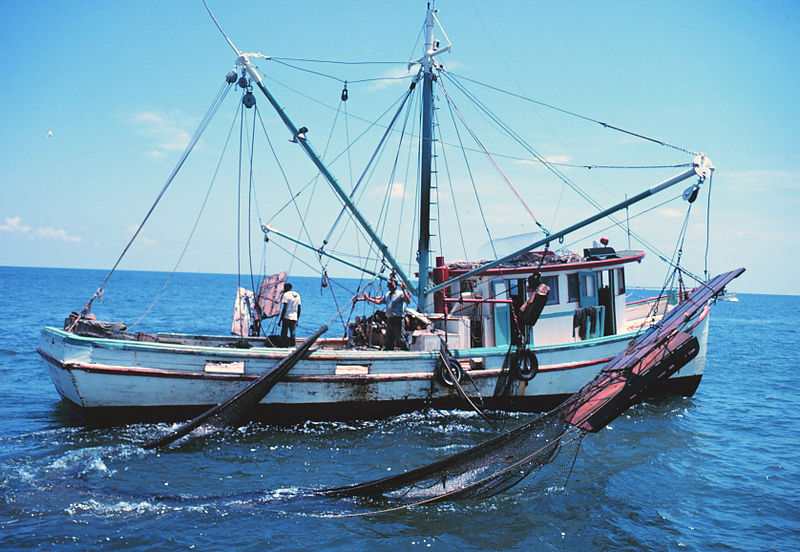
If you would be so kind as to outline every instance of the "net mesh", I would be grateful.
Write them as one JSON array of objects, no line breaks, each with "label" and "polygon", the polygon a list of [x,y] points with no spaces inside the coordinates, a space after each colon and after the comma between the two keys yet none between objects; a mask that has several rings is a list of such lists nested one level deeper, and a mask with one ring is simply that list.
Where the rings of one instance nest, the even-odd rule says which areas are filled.
[{"label": "net mesh", "polygon": [[679,361],[690,359],[691,355],[677,358],[673,353],[677,344],[690,343],[684,331],[690,331],[703,319],[697,316],[725,285],[744,271],[740,269],[719,276],[704,284],[666,315],[659,324],[631,341],[627,349],[611,360],[595,379],[555,409],[500,435],[464,451],[402,474],[355,485],[322,490],[321,494],[332,496],[378,497],[404,501],[408,504],[424,504],[460,498],[486,498],[507,490],[554,461],[562,449],[574,445],[576,452],[586,431],[597,431],[617,416],[652,383],[667,377],[682,366]]}]

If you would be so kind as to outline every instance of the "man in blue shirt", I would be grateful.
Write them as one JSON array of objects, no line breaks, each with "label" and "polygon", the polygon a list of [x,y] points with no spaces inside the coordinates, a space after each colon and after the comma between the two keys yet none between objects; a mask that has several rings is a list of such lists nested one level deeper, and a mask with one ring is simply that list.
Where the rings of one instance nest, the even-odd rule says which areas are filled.
[{"label": "man in blue shirt", "polygon": [[390,278],[387,285],[388,290],[384,295],[374,297],[366,295],[354,297],[354,303],[360,300],[364,300],[374,304],[384,304],[387,321],[387,330],[384,342],[384,350],[393,350],[399,347],[402,351],[406,349],[406,344],[403,338],[403,333],[402,329],[405,310],[405,305],[411,302],[411,296],[402,282],[398,285],[394,278]]}]

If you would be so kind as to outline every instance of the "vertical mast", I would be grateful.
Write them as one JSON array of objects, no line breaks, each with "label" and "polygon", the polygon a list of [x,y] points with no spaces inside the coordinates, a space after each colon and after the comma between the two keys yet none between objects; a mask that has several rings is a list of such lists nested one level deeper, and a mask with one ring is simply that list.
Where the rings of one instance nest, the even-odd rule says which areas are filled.
[{"label": "vertical mast", "polygon": [[433,58],[436,47],[434,40],[434,18],[435,8],[429,3],[427,7],[427,12],[425,24],[425,50],[421,61],[423,72],[422,129],[420,188],[420,220],[418,250],[418,269],[419,275],[417,308],[424,312],[426,308],[426,290],[428,283],[430,248],[430,209],[432,165],[433,117],[433,75],[434,63]]}]

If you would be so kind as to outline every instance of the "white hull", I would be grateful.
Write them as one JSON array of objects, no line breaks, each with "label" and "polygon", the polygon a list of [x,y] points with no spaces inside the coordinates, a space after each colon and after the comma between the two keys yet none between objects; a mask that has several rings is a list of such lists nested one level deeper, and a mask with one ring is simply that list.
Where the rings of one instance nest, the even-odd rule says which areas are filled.
[{"label": "white hull", "polygon": [[[258,376],[272,369],[287,353],[286,349],[261,348],[241,349],[102,339],[77,336],[54,328],[42,330],[39,352],[48,363],[51,378],[62,397],[84,409],[114,409],[121,412],[129,409],[198,408],[222,402]],[[282,416],[293,412],[303,417],[346,418],[373,417],[417,409],[429,404],[460,408],[468,408],[454,390],[439,383],[435,375],[437,354],[432,352],[393,352],[320,348],[303,360],[262,401],[263,410]],[[594,378],[610,358],[624,349],[633,333],[535,348],[540,368],[534,380],[518,383],[513,397],[492,403],[497,407],[518,410],[540,410],[550,408]],[[463,384],[468,393],[491,397],[507,351],[507,347],[453,350],[477,385]],[[708,321],[707,310],[693,331],[700,342],[701,350],[697,357],[671,378],[664,393],[693,394],[705,368]],[[244,373],[222,373],[237,370]]]}]

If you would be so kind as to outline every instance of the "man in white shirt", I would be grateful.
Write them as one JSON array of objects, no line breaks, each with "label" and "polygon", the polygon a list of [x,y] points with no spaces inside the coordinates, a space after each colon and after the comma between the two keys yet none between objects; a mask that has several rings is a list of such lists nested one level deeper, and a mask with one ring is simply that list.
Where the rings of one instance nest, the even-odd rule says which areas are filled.
[{"label": "man in white shirt", "polygon": [[296,341],[296,328],[301,312],[301,297],[293,288],[292,284],[286,283],[284,286],[284,291],[281,302],[282,304],[282,309],[279,322],[282,327],[281,336],[284,343],[288,342],[290,346],[294,346]]}]

